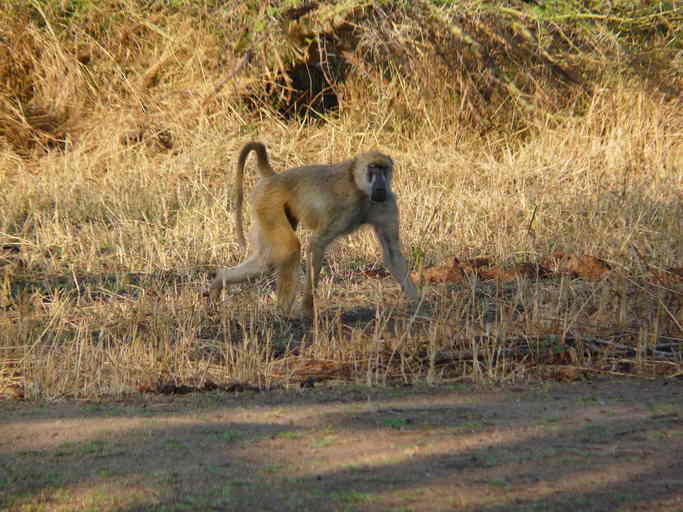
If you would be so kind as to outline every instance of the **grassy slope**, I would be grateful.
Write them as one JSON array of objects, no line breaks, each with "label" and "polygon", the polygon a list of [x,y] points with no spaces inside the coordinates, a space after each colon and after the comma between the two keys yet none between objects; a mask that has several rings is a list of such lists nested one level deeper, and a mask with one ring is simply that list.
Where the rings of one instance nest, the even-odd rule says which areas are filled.
[{"label": "grassy slope", "polygon": [[[27,7],[15,3],[5,9],[2,81],[0,121],[0,185],[7,192],[0,199],[0,308],[0,380],[8,391],[32,398],[115,395],[168,382],[185,385],[238,382],[267,386],[304,377],[341,376],[380,384],[392,380],[474,379],[515,380],[568,364],[562,375],[574,378],[585,370],[675,375],[681,371],[680,351],[655,355],[645,353],[647,345],[680,343],[683,312],[680,279],[654,279],[663,270],[683,266],[681,105],[676,92],[680,87],[680,14],[664,5],[639,12],[618,1],[611,11],[590,11],[566,1],[551,11],[509,3],[508,9],[488,11],[478,2],[469,3],[460,19],[445,7],[363,10],[351,2],[337,12],[326,7],[299,22],[283,23],[283,8],[214,7],[211,2],[136,3],[43,2]],[[320,317],[312,328],[276,316],[270,279],[235,289],[218,309],[209,308],[198,294],[217,265],[236,264],[242,257],[233,235],[230,180],[236,152],[251,137],[267,143],[276,168],[341,159],[375,145],[393,155],[399,166],[394,186],[400,198],[403,245],[414,267],[433,265],[449,257],[485,256],[502,265],[539,260],[554,251],[599,256],[614,268],[602,281],[517,279],[507,283],[469,279],[459,284],[424,286],[424,300],[416,311],[403,302],[393,281],[365,278],[363,272],[379,260],[372,234],[363,232],[338,243],[330,252],[319,295]],[[240,98],[250,90],[262,100],[279,62],[286,67],[301,49],[301,32],[326,30],[344,18],[358,26],[354,49],[343,49],[352,63],[339,114],[313,124],[279,118],[267,105],[250,111]],[[215,93],[248,47],[257,54],[253,64]],[[614,345],[596,345],[596,339],[638,348],[636,355]]]}]

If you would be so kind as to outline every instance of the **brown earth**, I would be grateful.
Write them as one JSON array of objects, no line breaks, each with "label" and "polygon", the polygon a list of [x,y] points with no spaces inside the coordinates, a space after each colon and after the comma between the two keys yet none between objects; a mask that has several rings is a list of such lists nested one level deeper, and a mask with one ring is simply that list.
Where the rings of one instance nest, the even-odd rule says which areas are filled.
[{"label": "brown earth", "polygon": [[[562,275],[592,281],[598,280],[605,276],[611,269],[610,265],[602,259],[588,255],[568,255],[560,252],[556,252],[541,259],[540,263],[524,262],[519,262],[504,266],[498,265],[486,258],[476,258],[462,261],[456,257],[452,257],[440,264],[413,273],[414,279],[419,282],[463,282],[468,274],[473,274],[482,279],[489,279],[501,281],[510,281],[524,277],[538,279],[556,277]],[[662,276],[673,276],[678,277],[678,269],[673,269],[661,272]]]},{"label": "brown earth", "polygon": [[[412,277],[419,283],[437,283],[464,282],[469,274],[485,280],[512,281],[519,278],[546,279],[564,276],[574,279],[582,279],[588,281],[598,281],[607,275],[613,268],[603,259],[589,255],[566,254],[559,252],[555,252],[542,258],[538,263],[530,262],[518,262],[507,265],[499,265],[486,258],[477,258],[462,260],[454,256],[445,260],[440,264],[428,267],[412,273]],[[649,273],[651,281],[664,285],[678,284],[683,282],[683,267],[662,269],[647,265],[650,269]],[[382,278],[388,276],[387,272],[368,270],[363,274],[367,277],[375,277]]]},{"label": "brown earth", "polygon": [[121,402],[69,402],[40,404],[15,401],[0,402],[0,509],[8,511],[89,510],[145,511],[208,510],[364,510],[426,511],[443,510],[496,511],[683,511],[683,381],[674,379],[647,381],[633,379],[481,389],[457,385],[451,387],[374,389],[354,385],[262,393],[228,393],[217,391],[184,395],[144,395]]}]

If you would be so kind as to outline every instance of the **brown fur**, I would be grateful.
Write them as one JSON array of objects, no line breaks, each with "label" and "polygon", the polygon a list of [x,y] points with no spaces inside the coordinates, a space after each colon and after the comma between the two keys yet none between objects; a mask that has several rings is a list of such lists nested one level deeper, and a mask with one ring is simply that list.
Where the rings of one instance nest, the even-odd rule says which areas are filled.
[{"label": "brown fur", "polygon": [[400,250],[398,209],[394,195],[390,188],[393,168],[391,157],[378,152],[363,153],[350,160],[333,165],[317,165],[294,168],[281,173],[275,173],[269,163],[265,147],[261,143],[251,142],[242,149],[238,161],[236,177],[236,219],[238,240],[244,245],[241,208],[243,199],[242,180],[246,158],[251,151],[256,151],[258,168],[262,177],[251,193],[254,225],[249,237],[255,249],[249,258],[237,266],[219,270],[208,291],[209,296],[213,299],[217,298],[225,284],[236,283],[269,271],[274,267],[278,270],[278,304],[283,312],[289,313],[295,297],[298,267],[300,262],[300,243],[294,231],[299,223],[313,231],[310,246],[310,267],[303,303],[304,315],[313,315],[313,291],[318,281],[325,249],[336,238],[354,231],[364,224],[372,225],[383,250],[385,264],[400,284],[405,294],[411,298],[417,298],[417,290],[410,277],[407,264]]}]

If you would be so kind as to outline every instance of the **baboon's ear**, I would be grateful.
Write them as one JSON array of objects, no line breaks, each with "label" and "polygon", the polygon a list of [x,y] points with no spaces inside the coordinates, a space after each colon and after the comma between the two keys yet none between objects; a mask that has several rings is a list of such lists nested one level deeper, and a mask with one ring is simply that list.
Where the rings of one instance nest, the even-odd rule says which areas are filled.
[{"label": "baboon's ear", "polygon": [[355,156],[354,157],[351,161],[349,169],[349,171],[351,175],[355,175],[357,171],[358,162],[358,158],[359,157]]},{"label": "baboon's ear", "polygon": [[365,174],[366,174],[364,167],[362,163],[356,155],[350,162],[349,169],[348,171],[352,179],[356,185],[360,190],[365,190],[367,187]]}]

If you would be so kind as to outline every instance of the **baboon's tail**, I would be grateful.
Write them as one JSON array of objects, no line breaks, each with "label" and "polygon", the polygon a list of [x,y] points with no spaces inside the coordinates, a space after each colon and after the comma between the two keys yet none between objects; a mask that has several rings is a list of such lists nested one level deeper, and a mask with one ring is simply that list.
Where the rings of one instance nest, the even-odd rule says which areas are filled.
[{"label": "baboon's tail", "polygon": [[243,203],[243,183],[244,165],[249,154],[252,150],[256,152],[257,160],[257,167],[262,177],[269,177],[276,174],[270,164],[265,146],[259,142],[250,142],[243,147],[239,155],[235,181],[236,198],[235,211],[236,230],[238,241],[241,247],[246,247],[246,242],[243,229],[243,215],[242,211]]}]

